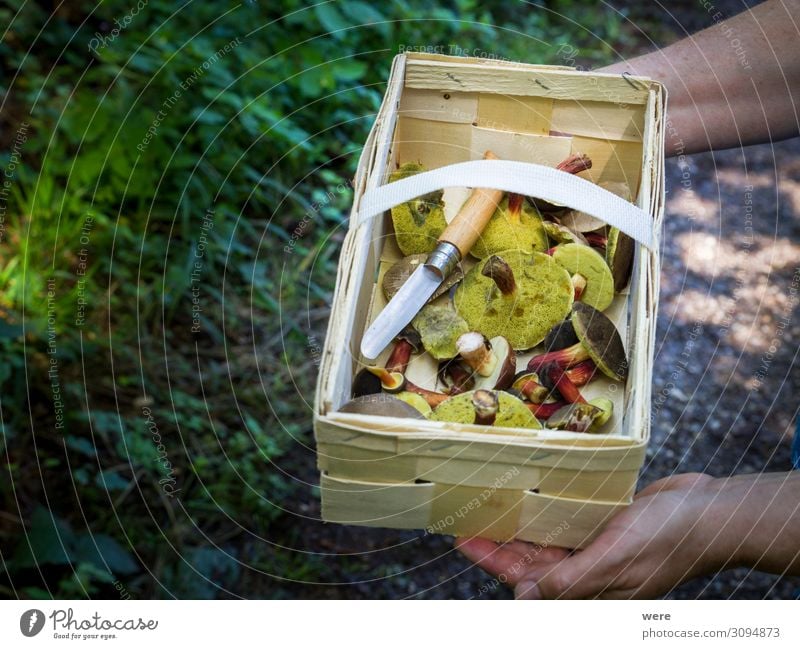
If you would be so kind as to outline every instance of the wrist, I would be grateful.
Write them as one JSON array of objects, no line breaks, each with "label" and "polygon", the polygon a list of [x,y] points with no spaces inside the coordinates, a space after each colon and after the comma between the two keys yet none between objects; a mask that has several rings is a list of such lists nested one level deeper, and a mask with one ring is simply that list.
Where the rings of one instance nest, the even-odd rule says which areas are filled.
[{"label": "wrist", "polygon": [[687,540],[689,547],[696,549],[697,561],[697,574],[703,574],[739,566],[746,563],[744,546],[741,542],[741,535],[737,533],[738,524],[737,515],[741,501],[736,498],[736,493],[730,489],[729,480],[724,478],[712,478],[699,484],[693,489],[691,515],[696,519]]}]

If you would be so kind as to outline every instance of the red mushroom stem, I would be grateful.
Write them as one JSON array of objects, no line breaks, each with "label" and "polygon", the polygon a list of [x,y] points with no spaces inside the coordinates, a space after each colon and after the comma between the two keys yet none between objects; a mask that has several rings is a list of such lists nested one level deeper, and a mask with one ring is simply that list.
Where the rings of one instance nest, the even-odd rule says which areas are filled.
[{"label": "red mushroom stem", "polygon": [[533,415],[540,420],[546,420],[561,408],[567,404],[567,402],[562,400],[540,404],[530,403],[526,403],[526,405]]},{"label": "red mushroom stem", "polygon": [[547,376],[564,399],[570,403],[585,403],[586,401],[575,384],[570,379],[563,369],[557,365],[553,364],[547,368]]},{"label": "red mushroom stem", "polygon": [[597,370],[595,363],[590,359],[588,360],[582,361],[565,370],[566,374],[569,378],[577,387],[581,387],[589,383],[593,378]]},{"label": "red mushroom stem", "polygon": [[588,155],[580,153],[577,153],[570,156],[561,162],[555,168],[572,174],[576,174],[592,168],[592,162]]},{"label": "red mushroom stem", "polygon": [[469,390],[470,382],[472,378],[472,374],[468,371],[457,361],[451,361],[446,366],[445,371],[451,382],[449,394],[454,395],[460,394]]},{"label": "red mushroom stem", "polygon": [[590,246],[597,248],[605,249],[607,245],[607,236],[604,235],[597,232],[588,232],[583,234]]},{"label": "red mushroom stem", "polygon": [[386,369],[391,372],[400,372],[405,374],[413,351],[413,347],[409,341],[402,339],[397,339],[395,344],[386,363]]},{"label": "red mushroom stem", "polygon": [[[384,379],[388,378],[392,373],[401,373],[404,377],[408,367],[413,349],[413,345],[408,341],[398,337],[391,352],[386,365],[385,374],[370,370],[382,379],[382,386],[384,383]],[[405,378],[404,390],[415,393],[423,397],[430,406],[434,408],[447,399],[451,395],[435,392],[418,386]]]},{"label": "red mushroom stem", "polygon": [[590,358],[589,353],[582,343],[578,342],[571,346],[560,350],[549,352],[535,356],[528,362],[527,369],[534,372],[538,372],[547,364],[554,363],[562,368],[568,368],[577,364]]},{"label": "red mushroom stem", "polygon": [[407,380],[405,387],[405,390],[419,395],[423,397],[431,408],[435,408],[450,397],[450,395],[429,390],[420,387]]}]

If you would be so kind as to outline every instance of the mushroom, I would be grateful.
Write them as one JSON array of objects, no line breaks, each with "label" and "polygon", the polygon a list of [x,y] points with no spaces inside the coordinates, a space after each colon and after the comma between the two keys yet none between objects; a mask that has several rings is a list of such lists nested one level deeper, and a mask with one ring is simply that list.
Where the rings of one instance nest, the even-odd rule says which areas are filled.
[{"label": "mushroom", "polygon": [[493,425],[498,426],[541,429],[541,425],[523,401],[516,397],[502,391],[475,390],[450,398],[434,409],[429,418],[434,421],[445,421],[465,424],[478,423],[476,419],[488,419],[487,408],[490,399],[484,395],[477,397],[478,406],[474,395],[479,392],[495,394],[498,402],[497,410],[494,415]]},{"label": "mushroom", "polygon": [[358,414],[419,419],[426,418],[415,408],[395,397],[387,394],[380,393],[360,396],[353,399],[343,405],[338,412]]},{"label": "mushroom", "polygon": [[490,390],[482,389],[478,389],[472,392],[472,403],[475,413],[474,424],[491,426],[495,422],[499,406],[499,400],[498,393]]},{"label": "mushroom", "polygon": [[558,243],[578,243],[589,246],[589,242],[583,234],[571,230],[567,227],[553,221],[544,221],[543,226],[549,238]]},{"label": "mushroom", "polygon": [[366,368],[362,368],[355,376],[352,387],[352,397],[355,398],[380,393],[382,388],[380,378]]},{"label": "mushroom", "polygon": [[587,402],[566,404],[547,419],[547,427],[576,432],[597,432],[610,418],[613,413],[613,402],[605,398],[600,398]]},{"label": "mushroom", "polygon": [[[438,191],[417,198],[392,208],[391,213],[396,238],[398,246],[404,255],[419,254],[431,252],[437,245],[439,237],[447,225],[444,214],[444,206],[442,198],[442,192]],[[412,176],[425,170],[421,164],[415,163],[405,163],[390,176],[389,183]]]},{"label": "mushroom", "polygon": [[530,403],[525,404],[537,420],[544,421],[548,421],[550,417],[566,405],[571,405],[562,400],[556,400],[556,401],[541,403],[542,404]]},{"label": "mushroom", "polygon": [[[577,153],[571,155],[557,165],[556,169],[569,173],[576,174],[592,168],[592,162],[588,155]],[[557,205],[534,197],[528,197],[529,202],[541,212],[560,212],[566,209],[564,206]]]},{"label": "mushroom", "polygon": [[471,329],[465,320],[449,306],[427,305],[421,309],[412,321],[412,325],[420,335],[425,350],[434,358],[438,360],[453,358],[457,355],[456,340]]},{"label": "mushroom", "polygon": [[608,238],[606,234],[597,230],[596,232],[587,232],[583,236],[586,242],[586,244],[604,253],[607,245]]},{"label": "mushroom", "polygon": [[533,403],[539,404],[544,402],[551,393],[550,389],[541,384],[538,374],[527,370],[524,370],[515,376],[511,388]]},{"label": "mushroom", "polygon": [[418,339],[416,332],[408,326],[398,336],[388,359],[386,368],[370,367],[363,368],[356,377],[357,381],[362,374],[368,374],[375,377],[378,382],[378,391],[382,390],[391,393],[398,394],[404,391],[416,394],[424,398],[430,407],[435,407],[448,398],[447,394],[440,393],[420,387],[408,380],[405,376],[412,352],[416,350],[415,343]]},{"label": "mushroom", "polygon": [[614,282],[614,291],[619,292],[625,288],[629,280],[634,256],[635,244],[634,240],[630,237],[616,228],[610,228],[609,230],[605,252],[605,258],[611,270]]},{"label": "mushroom", "polygon": [[618,332],[609,318],[584,302],[578,302],[573,305],[571,321],[579,342],[571,347],[534,356],[528,363],[528,370],[539,371],[544,366],[553,362],[562,368],[567,368],[590,358],[600,371],[610,378],[623,382],[627,376],[627,361],[623,344]]},{"label": "mushroom", "polygon": [[579,388],[574,384],[566,373],[564,369],[554,363],[549,365],[543,366],[540,372],[547,376],[548,380],[561,395],[566,402],[570,403],[583,403],[587,400],[581,395]]},{"label": "mushroom", "polygon": [[460,394],[474,389],[474,373],[470,371],[462,365],[460,357],[440,362],[438,375],[439,379],[446,388],[444,391],[451,395]]},{"label": "mushroom", "polygon": [[557,263],[570,273],[575,291],[574,299],[579,300],[601,311],[605,310],[612,302],[614,295],[614,282],[611,272],[602,255],[587,245],[573,244],[561,244],[554,249],[552,257]]},{"label": "mushroom", "polygon": [[432,412],[432,408],[423,396],[414,392],[405,390],[396,394],[395,397],[413,407],[426,417]]},{"label": "mushroom", "polygon": [[514,350],[525,350],[540,343],[549,330],[568,315],[573,299],[573,290],[569,274],[550,257],[542,253],[526,253],[514,250],[509,250],[489,258],[485,263],[474,266],[466,275],[454,293],[454,302],[457,312],[468,322],[469,330],[480,331],[489,339],[499,335],[505,337]]},{"label": "mushroom", "polygon": [[[584,212],[576,210],[570,210],[565,213],[558,216],[561,224],[574,231],[585,233],[601,229],[606,225],[605,222]],[[625,183],[610,181],[604,181],[597,184],[602,188],[613,193],[627,201],[631,202],[631,194],[627,184]]]},{"label": "mushroom", "polygon": [[500,203],[486,226],[470,251],[473,256],[480,259],[484,259],[501,251],[512,249],[521,250],[525,252],[540,251],[546,250],[548,246],[548,241],[541,216],[535,207],[525,204],[522,195],[509,193]]},{"label": "mushroom", "polygon": [[[405,256],[391,266],[384,275],[382,283],[382,289],[387,300],[391,300],[419,265],[426,263],[428,255],[424,253]],[[454,285],[463,279],[463,272],[461,264],[457,264],[453,271],[447,276],[428,301],[430,303],[445,293]]]},{"label": "mushroom", "polygon": [[490,390],[507,388],[512,383],[516,369],[516,355],[507,340],[501,336],[496,336],[488,341],[482,334],[475,332],[468,332],[460,336],[456,342],[456,348],[460,356],[475,371],[474,384],[476,389],[484,388]]},{"label": "mushroom", "polygon": [[554,326],[545,337],[543,343],[546,351],[558,350],[566,348],[579,342],[577,336],[574,331],[570,318],[566,318]]}]

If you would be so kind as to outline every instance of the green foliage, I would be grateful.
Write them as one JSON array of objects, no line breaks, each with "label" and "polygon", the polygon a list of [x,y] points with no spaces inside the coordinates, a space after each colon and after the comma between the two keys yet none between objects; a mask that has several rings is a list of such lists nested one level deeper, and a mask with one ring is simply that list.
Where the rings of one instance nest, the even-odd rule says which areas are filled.
[{"label": "green foliage", "polygon": [[[321,341],[351,196],[348,183],[383,96],[392,56],[403,48],[440,48],[444,51],[563,65],[558,46],[567,41],[591,64],[609,55],[609,40],[619,37],[619,16],[595,3],[553,2],[546,6],[460,0],[437,4],[408,0],[379,4],[353,0],[310,4],[303,1],[181,4],[152,0],[111,40],[112,21],[128,15],[134,2],[66,3],[51,18],[40,3],[10,3],[0,9],[0,21],[10,26],[0,46],[0,56],[12,73],[0,76],[0,89],[6,98],[0,123],[0,167],[19,157],[8,192],[0,254],[1,448],[11,460],[0,490],[4,511],[18,512],[14,487],[28,490],[20,524],[0,527],[3,546],[27,533],[7,563],[6,588],[22,589],[29,597],[115,595],[112,575],[130,575],[127,588],[138,596],[212,597],[243,578],[239,555],[275,574],[307,580],[324,577],[325,564],[236,541],[239,537],[279,538],[298,505],[314,497],[296,475],[309,470],[293,457],[310,439],[310,410],[316,370],[311,341]],[[591,11],[593,34],[558,12]],[[55,387],[64,406],[58,420]]]}]

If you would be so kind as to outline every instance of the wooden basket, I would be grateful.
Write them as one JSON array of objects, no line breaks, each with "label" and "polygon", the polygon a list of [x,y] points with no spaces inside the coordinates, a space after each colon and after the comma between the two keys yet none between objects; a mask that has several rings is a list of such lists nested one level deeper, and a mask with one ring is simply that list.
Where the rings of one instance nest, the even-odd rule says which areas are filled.
[{"label": "wooden basket", "polygon": [[[359,161],[350,229],[343,244],[331,317],[320,369],[314,416],[324,521],[348,524],[413,529],[457,535],[474,535],[501,541],[517,539],[575,548],[584,546],[613,514],[630,502],[649,438],[652,358],[659,283],[658,249],[664,194],[663,154],[665,92],[661,85],[648,79],[581,72],[568,68],[438,56],[409,54],[395,57],[386,96]],[[554,166],[573,152],[588,153],[594,166],[582,175],[596,182],[607,180],[628,182],[638,206],[652,218],[652,247],[637,246],[630,285],[607,311],[621,332],[629,358],[629,376],[624,388],[600,379],[583,389],[587,396],[608,395],[616,402],[610,434],[590,435],[551,430],[522,430],[338,413],[337,408],[350,399],[353,374],[365,363],[358,349],[366,327],[386,303],[378,284],[387,267],[400,257],[388,212],[374,219],[361,219],[359,209],[363,193],[382,185],[399,162],[419,161],[431,169],[479,158],[488,148],[504,159]],[[410,379],[434,388],[435,365],[423,354],[409,368]],[[447,207],[458,204],[458,189],[444,195]],[[518,358],[520,369],[531,354]]]}]

